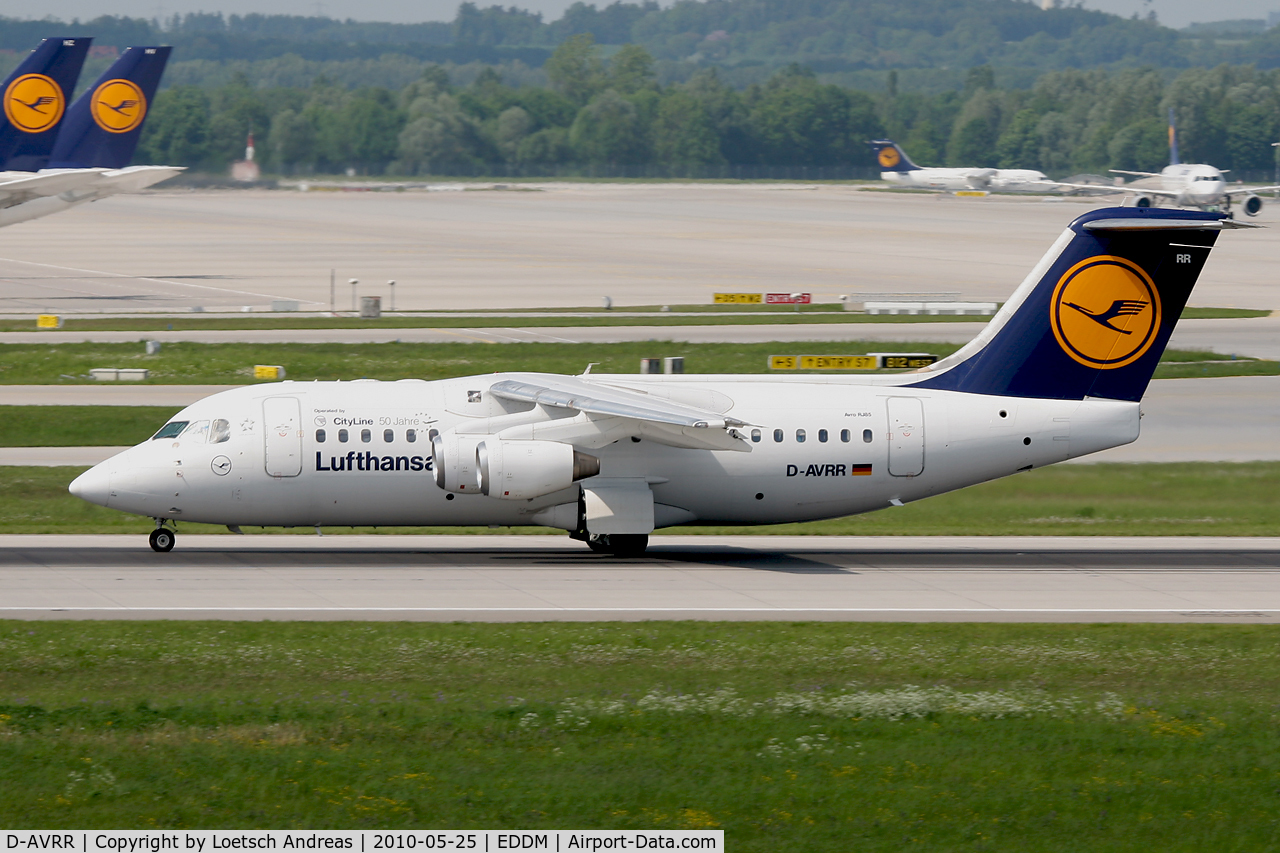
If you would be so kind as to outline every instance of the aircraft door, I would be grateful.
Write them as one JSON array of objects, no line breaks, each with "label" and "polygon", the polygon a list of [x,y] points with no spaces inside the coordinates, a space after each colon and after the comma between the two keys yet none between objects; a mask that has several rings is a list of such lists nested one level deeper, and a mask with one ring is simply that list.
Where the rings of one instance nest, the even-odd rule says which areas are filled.
[{"label": "aircraft door", "polygon": [[923,407],[920,399],[911,397],[889,397],[887,401],[889,436],[889,456],[888,471],[891,476],[912,477],[920,474],[924,466],[924,428]]},{"label": "aircraft door", "polygon": [[267,474],[273,477],[294,477],[300,475],[302,464],[302,431],[299,399],[290,397],[270,397],[263,400],[263,417],[265,448],[265,469]]}]

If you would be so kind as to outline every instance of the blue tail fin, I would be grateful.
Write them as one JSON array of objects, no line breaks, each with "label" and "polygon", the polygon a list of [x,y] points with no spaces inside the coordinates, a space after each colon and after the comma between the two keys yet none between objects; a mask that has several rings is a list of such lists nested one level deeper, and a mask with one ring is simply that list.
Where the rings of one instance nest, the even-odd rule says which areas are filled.
[{"label": "blue tail fin", "polygon": [[171,51],[172,47],[129,47],[111,67],[71,106],[50,159],[50,166],[57,168],[85,168],[96,167],[119,169],[129,165],[137,146],[144,122]]},{"label": "blue tail fin", "polygon": [[1148,208],[1106,208],[1077,217],[975,341],[928,369],[933,374],[912,386],[983,394],[1060,399],[1102,398],[1140,401],[1221,228],[1248,227],[1219,213]]},{"label": "blue tail fin", "polygon": [[882,140],[872,140],[867,143],[875,154],[879,165],[883,171],[903,172],[917,170],[921,168],[912,162],[906,153],[892,140],[886,139]]},{"label": "blue tail fin", "polygon": [[1174,112],[1171,106],[1168,111],[1168,117],[1169,121],[1168,130],[1168,135],[1170,154],[1170,165],[1180,165],[1180,161],[1177,140],[1176,126],[1174,118]]},{"label": "blue tail fin", "polygon": [[52,151],[69,98],[73,92],[92,39],[88,38],[50,38],[44,40],[4,82],[3,115],[0,119],[0,170],[37,171],[46,165]]}]

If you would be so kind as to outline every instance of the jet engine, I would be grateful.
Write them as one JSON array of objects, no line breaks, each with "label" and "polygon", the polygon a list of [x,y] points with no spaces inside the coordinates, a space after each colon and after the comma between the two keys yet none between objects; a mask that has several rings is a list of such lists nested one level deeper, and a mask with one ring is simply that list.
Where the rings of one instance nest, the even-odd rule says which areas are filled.
[{"label": "jet engine", "polygon": [[1152,197],[1145,195],[1134,195],[1126,198],[1121,206],[1141,208],[1149,208],[1153,206],[1153,201]]},{"label": "jet engine", "polygon": [[1250,194],[1243,199],[1242,207],[1246,214],[1250,216],[1257,216],[1263,207],[1263,203],[1261,198],[1254,194]]},{"label": "jet engine", "polygon": [[430,435],[433,458],[433,471],[437,487],[447,491],[457,493],[475,493],[480,491],[475,466],[477,444],[483,440],[483,436],[459,436],[451,434],[442,434],[433,430]]},{"label": "jet engine", "polygon": [[488,496],[508,500],[520,500],[533,498],[559,491],[579,480],[597,475],[600,470],[599,458],[574,450],[571,445],[558,442],[534,440],[505,440],[488,438],[477,445],[475,452],[480,492]]}]

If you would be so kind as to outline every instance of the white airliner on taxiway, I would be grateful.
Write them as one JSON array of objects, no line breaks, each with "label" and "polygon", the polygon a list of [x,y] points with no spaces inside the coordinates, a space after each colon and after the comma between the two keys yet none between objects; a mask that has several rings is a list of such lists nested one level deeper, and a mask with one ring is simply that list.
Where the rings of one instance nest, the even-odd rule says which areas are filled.
[{"label": "white airliner on taxiway", "polygon": [[185,409],[147,441],[96,466],[71,483],[70,492],[93,503],[156,519],[151,547],[168,552],[175,542],[171,521],[183,520],[239,526],[408,525],[540,525],[564,529],[599,551],[640,554],[654,528],[686,524],[760,524],[824,519],[885,508],[1131,442],[1139,436],[1139,402],[1220,229],[1246,226],[1215,213],[1128,208],[1095,209],[1075,219],[978,337],[956,353],[919,372],[882,376],[694,376],[495,374],[429,382],[420,380],[286,383],[250,386],[213,395]]},{"label": "white airliner on taxiway", "polygon": [[915,164],[895,142],[885,139],[868,142],[876,156],[881,169],[881,179],[904,187],[928,189],[1046,193],[1063,191],[1064,186],[1050,180],[1044,173],[1034,170],[973,167],[922,167]]}]

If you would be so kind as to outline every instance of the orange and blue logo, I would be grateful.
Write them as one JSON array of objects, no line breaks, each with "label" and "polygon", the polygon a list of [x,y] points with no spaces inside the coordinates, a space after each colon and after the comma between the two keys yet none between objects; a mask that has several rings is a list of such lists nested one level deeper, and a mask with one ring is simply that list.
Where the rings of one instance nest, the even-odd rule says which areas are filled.
[{"label": "orange and blue logo", "polygon": [[901,158],[896,148],[892,146],[888,146],[881,149],[878,155],[878,161],[883,168],[888,169],[895,167],[901,162]]},{"label": "orange and blue logo", "polygon": [[1113,369],[1132,364],[1150,349],[1160,325],[1161,309],[1159,294],[1151,279],[1141,267],[1121,257],[1101,255],[1081,261],[1066,272],[1056,286],[1050,305],[1050,323],[1057,342],[1072,359],[1085,366],[1100,369]]},{"label": "orange and blue logo", "polygon": [[101,84],[94,92],[91,103],[91,112],[95,121],[102,129],[112,133],[125,133],[133,130],[140,126],[147,112],[146,98],[139,86],[126,79],[114,79]]},{"label": "orange and blue logo", "polygon": [[55,127],[62,117],[65,110],[65,97],[59,85],[50,77],[40,74],[27,74],[17,78],[7,87],[4,97],[4,113],[9,122],[19,130],[29,133],[40,133]]}]

